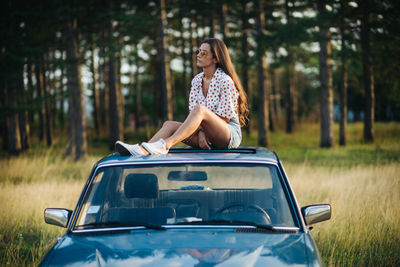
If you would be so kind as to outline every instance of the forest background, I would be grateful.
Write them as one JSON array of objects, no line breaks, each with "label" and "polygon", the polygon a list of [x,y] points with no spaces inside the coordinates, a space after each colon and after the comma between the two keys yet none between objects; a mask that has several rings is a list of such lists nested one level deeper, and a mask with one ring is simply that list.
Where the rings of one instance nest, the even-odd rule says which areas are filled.
[{"label": "forest background", "polygon": [[28,1],[3,1],[1,21],[1,61],[0,130],[3,150],[15,155],[30,148],[33,142],[44,142],[50,147],[58,130],[68,135],[69,144],[66,153],[78,159],[87,154],[88,129],[93,130],[96,137],[103,136],[111,149],[116,140],[124,140],[124,133],[142,128],[158,126],[165,120],[183,120],[188,111],[187,100],[191,78],[200,71],[196,65],[194,52],[204,38],[215,37],[223,39],[229,48],[234,64],[248,95],[251,112],[247,133],[258,132],[258,146],[269,145],[269,132],[280,128],[289,133],[295,131],[297,125],[303,121],[320,122],[320,147],[330,147],[334,145],[333,127],[334,119],[340,122],[340,144],[346,145],[346,121],[363,121],[364,141],[374,141],[374,121],[400,120],[400,58],[399,33],[400,25],[398,1],[253,1],[240,0],[210,1],[169,0],[157,1],[44,1],[34,2]]},{"label": "forest background", "polygon": [[226,43],[249,99],[250,119],[244,130],[243,145],[266,146],[278,152],[284,162],[301,204],[316,202],[331,203],[334,211],[332,219],[314,233],[325,262],[334,266],[396,266],[400,264],[398,253],[400,246],[400,181],[398,174],[400,166],[400,2],[393,0],[328,1],[258,0],[164,0],[150,1],[98,0],[76,1],[47,0],[37,1],[8,0],[1,3],[0,78],[0,167],[3,171],[0,180],[0,266],[35,266],[63,230],[44,224],[42,214],[44,208],[58,206],[72,209],[93,163],[112,150],[116,140],[139,142],[149,138],[165,120],[183,120],[188,113],[187,102],[191,78],[202,70],[196,67],[194,52],[203,40],[210,37],[220,38]]}]

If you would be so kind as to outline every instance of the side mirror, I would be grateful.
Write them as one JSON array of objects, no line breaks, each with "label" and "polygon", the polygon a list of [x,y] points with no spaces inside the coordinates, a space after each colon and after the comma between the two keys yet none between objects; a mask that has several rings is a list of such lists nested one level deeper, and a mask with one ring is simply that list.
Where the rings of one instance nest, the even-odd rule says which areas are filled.
[{"label": "side mirror", "polygon": [[44,219],[46,223],[54,225],[63,227],[67,227],[67,225],[72,214],[72,211],[67,209],[50,208],[46,208],[44,212]]},{"label": "side mirror", "polygon": [[305,221],[306,225],[310,225],[316,223],[328,220],[331,218],[331,206],[328,204],[321,204],[319,205],[311,205],[303,207],[301,209],[302,214]]}]

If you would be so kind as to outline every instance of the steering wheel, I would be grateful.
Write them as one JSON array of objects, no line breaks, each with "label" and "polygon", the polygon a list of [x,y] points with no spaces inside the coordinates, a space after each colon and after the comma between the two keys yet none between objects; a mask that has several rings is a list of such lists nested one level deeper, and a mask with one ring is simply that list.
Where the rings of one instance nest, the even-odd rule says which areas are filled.
[{"label": "steering wheel", "polygon": [[262,219],[264,224],[272,224],[271,218],[265,210],[256,204],[244,202],[233,202],[225,205],[218,210],[216,212],[216,216],[221,215],[226,211],[235,207],[241,207],[243,212],[249,212],[249,213],[253,210],[255,210],[258,214],[262,215]]}]

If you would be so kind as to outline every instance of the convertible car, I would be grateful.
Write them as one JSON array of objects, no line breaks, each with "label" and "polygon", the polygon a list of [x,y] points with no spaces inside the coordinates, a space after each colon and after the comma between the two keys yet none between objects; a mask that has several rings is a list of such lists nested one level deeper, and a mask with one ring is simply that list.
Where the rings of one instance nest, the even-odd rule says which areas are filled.
[{"label": "convertible car", "polygon": [[319,266],[323,265],[317,248],[310,233],[311,224],[329,219],[331,215],[330,205],[324,204],[299,207],[281,162],[275,153],[263,148],[244,147],[228,150],[199,150],[184,147],[171,149],[167,155],[152,155],[140,157],[122,156],[117,153],[108,156],[96,163],[91,172],[74,210],[47,208],[44,213],[46,223],[68,228],[64,236],[60,237],[42,261],[40,266]]}]

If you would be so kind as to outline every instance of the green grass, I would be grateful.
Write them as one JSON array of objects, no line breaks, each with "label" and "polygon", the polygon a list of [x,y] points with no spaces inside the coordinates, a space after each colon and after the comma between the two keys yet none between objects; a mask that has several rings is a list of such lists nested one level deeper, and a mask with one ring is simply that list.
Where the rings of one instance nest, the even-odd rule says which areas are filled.
[{"label": "green grass", "polygon": [[[369,144],[362,141],[362,124],[350,124],[348,130],[348,145],[342,148],[336,144],[334,148],[328,149],[319,148],[319,126],[315,124],[299,125],[296,134],[287,134],[281,131],[271,133],[269,148],[277,152],[284,164],[300,205],[306,205],[314,203],[331,203],[333,212],[331,220],[316,225],[312,232],[325,263],[329,266],[400,266],[400,139],[400,123],[377,123],[375,128],[376,138],[375,142]],[[38,144],[29,152],[17,157],[8,157],[5,152],[0,152],[0,215],[0,266],[36,266],[64,229],[45,224],[43,218],[43,210],[47,207],[62,207],[73,209],[86,179],[93,164],[103,156],[111,152],[107,147],[107,140],[103,138],[91,138],[89,142],[89,156],[84,160],[77,162],[64,157],[66,141],[59,137],[50,149]],[[131,132],[126,133],[126,140],[130,142],[140,141],[150,134],[150,130],[145,130],[136,136]],[[243,145],[256,145],[257,138],[255,133],[250,136],[245,136]],[[335,124],[335,137],[339,130]]]},{"label": "green grass", "polygon": [[[333,148],[320,148],[320,129],[318,124],[305,124],[297,126],[297,132],[292,134],[288,134],[283,131],[271,132],[269,140],[269,148],[277,153],[283,162],[296,163],[302,163],[305,161],[314,166],[324,166],[349,167],[357,165],[384,164],[392,162],[400,162],[400,123],[375,123],[375,139],[374,143],[363,143],[363,125],[360,123],[348,124],[347,139],[347,146],[343,147],[339,146],[338,139],[338,124],[334,125],[335,144]],[[255,132],[248,136],[244,136],[244,145],[249,145],[253,146],[257,145],[257,133]]]}]

